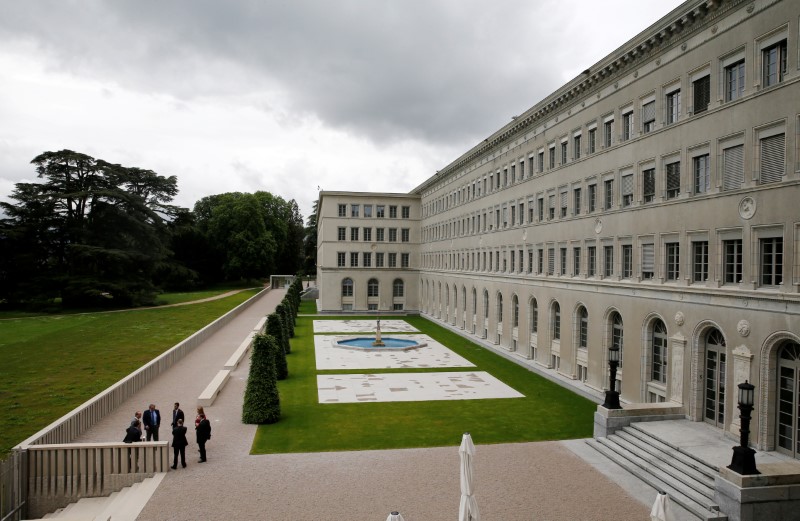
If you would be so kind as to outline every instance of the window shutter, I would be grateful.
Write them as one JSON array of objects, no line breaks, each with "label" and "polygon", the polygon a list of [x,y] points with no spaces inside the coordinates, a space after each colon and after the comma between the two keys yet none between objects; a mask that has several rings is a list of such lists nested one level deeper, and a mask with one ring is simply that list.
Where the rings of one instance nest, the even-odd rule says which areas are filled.
[{"label": "window shutter", "polygon": [[740,145],[729,148],[723,150],[723,191],[739,189],[742,185],[744,180],[744,173],[743,156],[744,146]]},{"label": "window shutter", "polygon": [[654,244],[642,244],[642,272],[654,272]]},{"label": "window shutter", "polygon": [[566,208],[567,206],[567,193],[566,191],[560,193],[560,207],[562,208]]},{"label": "window shutter", "polygon": [[706,76],[694,82],[694,113],[696,114],[707,110],[710,100],[710,76]]},{"label": "window shutter", "polygon": [[680,163],[677,162],[666,165],[666,183],[667,191],[680,189]]},{"label": "window shutter", "polygon": [[643,195],[655,195],[655,169],[648,169],[643,172]]},{"label": "window shutter", "polygon": [[622,177],[621,182],[622,180],[622,196],[629,195],[633,195],[633,175],[627,175]]},{"label": "window shutter", "polygon": [[651,101],[642,107],[642,121],[645,123],[655,120],[655,101]]},{"label": "window shutter", "polygon": [[759,184],[763,184],[776,182],[780,182],[784,173],[784,164],[785,134],[777,134],[760,140],[761,152]]},{"label": "window shutter", "polygon": [[549,207],[550,209],[554,209],[555,207],[555,197],[554,195],[550,195],[548,200],[549,202]]}]

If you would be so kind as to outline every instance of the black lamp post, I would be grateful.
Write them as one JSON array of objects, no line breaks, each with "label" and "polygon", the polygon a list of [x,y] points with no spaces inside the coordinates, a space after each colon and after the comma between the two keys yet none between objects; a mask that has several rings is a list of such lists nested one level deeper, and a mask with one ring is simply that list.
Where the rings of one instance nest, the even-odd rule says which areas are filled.
[{"label": "black lamp post", "polygon": [[756,468],[755,459],[755,451],[748,446],[749,435],[750,431],[749,429],[754,401],[754,386],[747,381],[738,385],[739,393],[738,402],[738,406],[740,413],[741,424],[740,429],[740,445],[733,447],[733,454],[732,461],[728,468],[741,475],[746,475],[761,474]]},{"label": "black lamp post", "polygon": [[609,389],[605,395],[605,401],[602,406],[608,409],[621,409],[619,398],[619,392],[616,391],[616,373],[619,362],[619,357],[620,355],[618,346],[613,346],[609,348],[609,358],[610,378]]}]

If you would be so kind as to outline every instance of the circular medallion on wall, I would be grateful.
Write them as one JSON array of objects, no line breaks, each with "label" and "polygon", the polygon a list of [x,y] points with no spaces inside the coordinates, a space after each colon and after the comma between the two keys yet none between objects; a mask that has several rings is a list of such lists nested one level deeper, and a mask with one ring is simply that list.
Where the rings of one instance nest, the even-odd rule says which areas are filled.
[{"label": "circular medallion on wall", "polygon": [[679,311],[675,314],[674,319],[675,323],[679,326],[682,326],[685,322],[685,317],[683,313]]},{"label": "circular medallion on wall", "polygon": [[595,222],[595,233],[600,234],[603,228],[603,223],[601,219],[597,218]]},{"label": "circular medallion on wall", "polygon": [[755,214],[757,209],[755,200],[752,197],[748,196],[742,199],[739,204],[738,208],[740,217],[747,220],[751,219]]},{"label": "circular medallion on wall", "polygon": [[737,330],[742,337],[746,337],[749,336],[750,332],[750,325],[748,321],[743,319],[738,322],[737,326]]}]

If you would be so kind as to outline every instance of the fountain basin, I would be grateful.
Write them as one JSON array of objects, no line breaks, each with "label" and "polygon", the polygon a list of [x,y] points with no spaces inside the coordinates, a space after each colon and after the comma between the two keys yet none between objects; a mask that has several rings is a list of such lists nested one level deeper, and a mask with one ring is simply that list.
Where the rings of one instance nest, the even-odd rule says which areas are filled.
[{"label": "fountain basin", "polygon": [[381,337],[381,342],[385,345],[379,346],[374,345],[376,337],[338,337],[332,343],[333,347],[362,351],[405,351],[426,346],[428,344],[412,338]]}]

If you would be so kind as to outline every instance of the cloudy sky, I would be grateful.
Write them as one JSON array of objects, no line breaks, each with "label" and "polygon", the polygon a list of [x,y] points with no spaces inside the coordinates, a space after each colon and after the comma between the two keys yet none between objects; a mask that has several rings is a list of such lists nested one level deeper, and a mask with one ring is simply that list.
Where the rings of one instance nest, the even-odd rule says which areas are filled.
[{"label": "cloudy sky", "polygon": [[16,182],[36,179],[30,160],[43,151],[70,149],[112,162],[179,176],[178,204],[191,208],[200,197],[224,192],[265,190],[297,202],[307,218],[318,189],[407,192],[481,140],[679,5],[677,0],[174,0],[0,0],[0,198],[6,200]]}]

